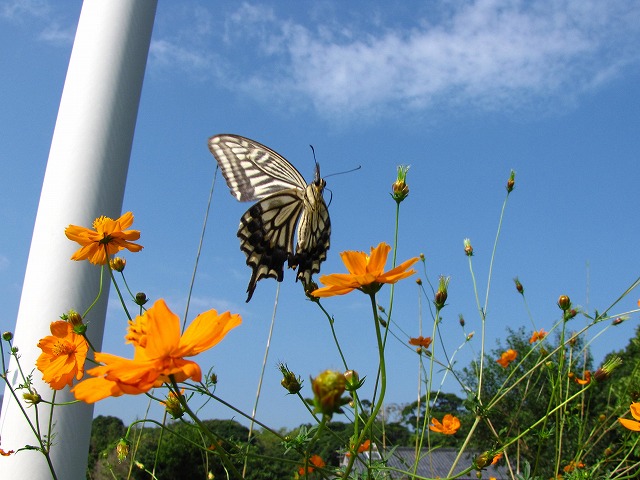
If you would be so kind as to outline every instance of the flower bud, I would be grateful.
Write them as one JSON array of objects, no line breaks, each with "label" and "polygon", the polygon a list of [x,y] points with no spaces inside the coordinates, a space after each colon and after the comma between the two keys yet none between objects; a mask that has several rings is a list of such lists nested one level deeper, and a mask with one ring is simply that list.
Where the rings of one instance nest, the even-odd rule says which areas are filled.
[{"label": "flower bud", "polygon": [[621,358],[616,355],[605,362],[594,374],[596,381],[601,382],[605,381],[611,377],[613,371],[620,366],[623,362]]},{"label": "flower bud", "polygon": [[281,385],[287,390],[289,394],[297,394],[302,388],[302,381],[300,377],[296,377],[294,373],[289,370],[286,364],[280,363],[278,367],[284,377],[281,381]]},{"label": "flower bud", "polygon": [[13,338],[13,333],[10,331],[6,331],[2,333],[2,338],[3,340],[8,342],[12,340]]},{"label": "flower bud", "polygon": [[314,412],[330,416],[336,413],[342,413],[341,407],[350,401],[349,399],[341,397],[345,390],[346,386],[346,380],[344,374],[335,371],[327,370],[312,379],[312,389],[314,393],[314,398],[313,402],[315,407]]},{"label": "flower bud", "polygon": [[507,182],[506,188],[508,193],[512,193],[510,192],[514,189],[515,183],[515,171],[513,170],[511,170],[509,178]]},{"label": "flower bud", "polygon": [[83,319],[81,315],[77,312],[74,310],[70,310],[68,314],[67,315],[67,321],[74,327],[82,326],[83,324]]},{"label": "flower bud", "polygon": [[211,373],[209,376],[209,380],[213,385],[217,385],[218,381],[218,378],[216,373]]},{"label": "flower bud", "polygon": [[119,272],[123,271],[126,265],[126,260],[123,258],[119,257],[115,257],[109,261],[110,268],[115,271]]},{"label": "flower bud", "polygon": [[473,256],[473,248],[470,242],[470,240],[469,238],[465,238],[463,241],[464,249],[466,255],[469,256]]},{"label": "flower bud", "polygon": [[435,294],[434,303],[437,309],[442,309],[445,305],[447,299],[448,293],[447,293],[449,281],[450,281],[450,277],[441,276],[439,282],[438,289]]},{"label": "flower bud", "polygon": [[474,464],[476,468],[476,469],[480,470],[486,467],[491,464],[492,459],[493,461],[493,456],[487,451],[486,451],[474,458]]},{"label": "flower bud", "polygon": [[346,382],[346,390],[351,392],[355,391],[361,387],[364,383],[364,379],[361,380],[357,371],[353,370],[349,370],[344,373],[344,375]]},{"label": "flower bud", "polygon": [[117,458],[118,458],[119,463],[122,463],[127,457],[129,453],[130,446],[129,442],[125,438],[121,438],[116,447]]},{"label": "flower bud", "polygon": [[630,318],[627,316],[621,316],[619,317],[618,317],[612,321],[612,325],[616,326],[619,325]]},{"label": "flower bud", "polygon": [[136,304],[141,306],[145,305],[148,301],[148,299],[145,293],[143,292],[138,292],[135,296],[135,302]]},{"label": "flower bud", "polygon": [[571,302],[568,296],[562,294],[559,298],[557,303],[560,309],[566,312],[566,311],[570,309],[571,305]]},{"label": "flower bud", "polygon": [[400,165],[397,169],[397,179],[392,185],[392,197],[398,204],[404,200],[408,196],[409,192],[409,188],[406,182],[406,177],[410,166],[406,166]]},{"label": "flower bud", "polygon": [[[163,403],[167,412],[173,419],[177,419],[181,418],[184,414],[184,409],[182,404],[181,404],[179,396],[170,391]],[[181,396],[184,392],[184,389],[180,393]]]},{"label": "flower bud", "polygon": [[459,314],[459,324],[460,324],[462,328],[463,327],[465,326],[465,320],[462,314]]},{"label": "flower bud", "polygon": [[515,279],[514,277],[514,281],[516,288],[516,290],[521,294],[525,293],[524,292],[524,290],[523,286],[519,280],[517,276]]},{"label": "flower bud", "polygon": [[25,393],[23,394],[23,398],[25,402],[32,405],[36,405],[40,403],[42,399],[35,389],[31,392]]}]

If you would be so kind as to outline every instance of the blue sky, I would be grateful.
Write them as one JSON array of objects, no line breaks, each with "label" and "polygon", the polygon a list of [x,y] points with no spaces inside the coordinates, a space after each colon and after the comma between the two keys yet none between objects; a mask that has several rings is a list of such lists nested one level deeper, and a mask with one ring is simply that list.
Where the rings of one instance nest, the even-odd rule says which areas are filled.
[{"label": "blue sky", "polygon": [[[564,293],[588,311],[603,310],[638,277],[640,108],[640,5],[635,1],[522,1],[370,2],[221,2],[160,0],[145,78],[123,208],[134,212],[144,251],[128,256],[127,279],[134,289],[165,300],[180,315],[183,311],[215,163],[206,146],[209,135],[232,132],[259,140],[287,157],[309,181],[314,169],[309,143],[314,145],[323,176],[362,165],[358,172],[329,178],[332,245],[321,273],[344,272],[338,253],[346,249],[363,250],[393,238],[395,204],[388,195],[397,164],[409,164],[410,197],[402,204],[398,260],[425,253],[428,278],[451,275],[448,305],[444,311],[443,338],[450,354],[463,341],[457,315],[462,314],[475,337],[456,357],[461,368],[478,352],[480,324],[462,239],[469,237],[475,249],[474,270],[484,299],[491,252],[510,168],[517,172],[516,187],[509,201],[493,272],[488,313],[489,349],[508,327],[532,329],[527,311],[513,285],[514,276],[521,277],[536,326],[548,330],[559,317],[556,299]],[[39,196],[81,1],[0,1],[0,108],[1,217],[4,227],[0,250],[0,329],[13,329]],[[213,364],[221,382],[216,393],[250,413],[271,318],[276,282],[261,280],[250,304],[244,304],[249,274],[235,234],[239,218],[248,206],[233,200],[220,176],[215,186],[211,214],[189,316],[210,308],[241,313],[245,322],[199,362],[205,369]],[[311,421],[301,405],[283,393],[275,363],[282,360],[304,378],[342,366],[323,314],[303,298],[292,272],[285,272],[258,418],[276,427]],[[352,366],[373,383],[377,355],[366,297],[358,293],[325,301]],[[388,402],[405,403],[416,399],[417,356],[400,341],[389,344],[390,372]],[[411,279],[397,285],[395,319],[407,334],[418,335],[418,289]],[[598,336],[592,347],[597,362],[610,350],[624,347],[637,325],[637,313],[627,322]],[[130,356],[122,341],[126,322],[116,303],[111,301],[103,350]],[[145,398],[111,399],[97,405],[95,414],[113,414],[127,421],[144,414]],[[207,404],[201,414],[206,418],[229,418],[232,414],[219,404]],[[634,310],[640,294],[633,292],[613,312]],[[426,299],[422,300],[424,330],[432,330]],[[569,327],[580,330],[586,321],[578,316]],[[43,321],[53,320],[60,312],[43,312]],[[444,390],[458,392],[456,385],[447,379]],[[381,290],[380,303],[387,304],[388,289]]]}]

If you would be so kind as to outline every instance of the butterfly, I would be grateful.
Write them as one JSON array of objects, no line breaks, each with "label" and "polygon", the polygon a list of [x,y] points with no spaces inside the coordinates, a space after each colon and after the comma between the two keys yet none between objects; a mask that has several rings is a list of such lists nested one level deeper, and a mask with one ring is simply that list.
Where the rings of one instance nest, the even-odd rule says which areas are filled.
[{"label": "butterfly", "polygon": [[[218,163],[232,195],[239,201],[258,201],[245,212],[241,218],[237,235],[240,239],[240,247],[246,256],[246,264],[252,268],[252,274],[247,289],[247,303],[252,298],[257,282],[263,278],[274,278],[279,282],[283,281],[285,261],[290,268],[297,269],[296,281],[301,279],[305,286],[310,283],[312,274],[319,272],[321,263],[325,260],[330,244],[330,217],[323,195],[326,183],[320,176],[319,166],[316,162],[314,181],[308,184],[296,168],[278,153],[256,141],[238,135],[223,134],[212,136],[209,140],[209,148]],[[297,238],[295,253],[293,248],[294,234]]]}]

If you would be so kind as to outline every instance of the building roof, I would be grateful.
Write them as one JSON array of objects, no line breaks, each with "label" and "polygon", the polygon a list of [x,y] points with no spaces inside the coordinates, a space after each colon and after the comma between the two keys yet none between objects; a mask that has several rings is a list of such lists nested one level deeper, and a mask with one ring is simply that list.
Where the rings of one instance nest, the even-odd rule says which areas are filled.
[{"label": "building roof", "polygon": [[[446,478],[458,454],[458,450],[453,448],[439,448],[430,450],[422,449],[416,473],[419,477],[437,478],[435,477]],[[415,461],[415,449],[411,447],[398,447],[386,453],[387,459],[385,465],[393,469],[412,472]],[[383,457],[374,446],[371,452],[367,451],[359,454],[359,461],[354,462],[354,470],[362,472],[368,464],[375,462],[383,462]],[[504,465],[497,466],[493,465],[483,470],[483,478],[487,479],[493,477],[499,480],[510,478]],[[474,458],[479,454],[475,453],[464,453],[453,473],[461,472],[471,466]],[[408,479],[409,475],[396,471],[389,470],[389,479]],[[476,469],[464,476],[456,477],[460,480],[477,480]],[[344,456],[340,465],[345,466],[348,461],[348,457]]]}]

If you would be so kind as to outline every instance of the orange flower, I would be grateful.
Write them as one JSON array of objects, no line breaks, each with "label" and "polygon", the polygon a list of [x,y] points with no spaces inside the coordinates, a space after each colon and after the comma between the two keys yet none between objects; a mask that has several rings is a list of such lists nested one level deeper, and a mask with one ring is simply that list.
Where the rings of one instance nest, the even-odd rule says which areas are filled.
[{"label": "orange flower", "polygon": [[591,381],[591,372],[587,369],[584,373],[584,378],[582,379],[578,377],[574,377],[574,381],[580,385],[586,385],[590,383]]},{"label": "orange flower", "polygon": [[499,452],[501,453],[497,453],[493,458],[491,465],[494,465],[498,463],[503,457],[503,452]]},{"label": "orange flower", "polygon": [[640,432],[640,403],[632,403],[630,406],[630,411],[632,415],[635,420],[632,420],[623,418],[619,418],[618,421],[627,429]]},{"label": "orange flower", "polygon": [[428,348],[432,342],[432,338],[420,336],[415,338],[410,338],[409,343],[410,345],[417,346],[425,348]]},{"label": "orange flower", "polygon": [[169,381],[169,375],[178,383],[190,378],[196,382],[201,382],[202,373],[200,368],[195,362],[182,358],[195,355],[212,347],[222,340],[229,331],[241,323],[240,315],[227,312],[219,315],[215,310],[210,310],[196,317],[181,337],[180,334],[180,319],[169,309],[161,298],[149,309],[131,323],[128,338],[133,330],[138,333],[129,340],[135,347],[134,360],[127,359],[105,353],[95,353],[95,360],[104,364],[86,372],[95,377],[79,383],[73,390],[77,399],[92,403],[110,396],[116,397],[125,394],[140,394]]},{"label": "orange flower", "polygon": [[546,333],[544,329],[539,330],[541,331],[534,331],[529,341],[530,344],[534,343],[534,342],[543,340],[547,335],[547,331]]},{"label": "orange flower", "polygon": [[0,455],[5,456],[9,456],[14,453],[15,453],[14,450],[12,450],[6,451],[1,448],[0,449]]},{"label": "orange flower", "polygon": [[310,293],[316,297],[327,297],[346,294],[356,289],[368,294],[375,293],[386,283],[395,283],[414,274],[415,270],[406,270],[412,265],[418,261],[418,257],[411,258],[389,271],[384,273],[384,267],[391,248],[387,243],[381,243],[376,247],[371,249],[370,256],[363,252],[351,251],[340,252],[341,257],[349,273],[345,274],[332,274],[323,276],[318,280],[326,286]]},{"label": "orange flower", "polygon": [[311,473],[317,468],[321,468],[325,466],[325,463],[319,455],[314,455],[310,457],[309,461],[308,463],[312,464],[306,466],[306,472],[304,467],[300,467],[298,472],[300,476]]},{"label": "orange flower", "polygon": [[50,328],[52,335],[44,338],[39,341],[37,346],[43,351],[36,361],[36,366],[43,374],[43,380],[49,384],[53,390],[60,390],[66,385],[71,386],[74,378],[80,380],[84,374],[84,365],[88,350],[88,345],[84,337],[75,333],[71,324],[65,321],[60,320],[51,323]]},{"label": "orange flower", "polygon": [[371,440],[367,439],[360,445],[358,449],[358,453],[362,453],[370,449],[370,441]]},{"label": "orange flower", "polygon": [[443,418],[442,423],[435,418],[432,418],[431,423],[432,423],[429,427],[432,431],[441,433],[447,435],[451,435],[455,434],[461,425],[460,420],[456,417],[450,414],[446,414]]},{"label": "orange flower", "polygon": [[578,462],[574,461],[571,461],[570,463],[563,468],[563,470],[567,473],[573,472],[576,468],[584,468],[585,464],[579,461]]},{"label": "orange flower", "polygon": [[502,367],[506,368],[509,364],[515,360],[517,356],[517,352],[516,351],[512,349],[508,349],[508,350],[502,353],[501,358],[497,360],[497,364],[498,362]]},{"label": "orange flower", "polygon": [[65,230],[65,235],[71,240],[79,243],[82,247],[72,255],[71,260],[81,260],[88,259],[90,263],[103,265],[109,261],[107,257],[116,253],[125,248],[132,252],[139,252],[143,246],[130,242],[140,238],[140,232],[136,230],[125,230],[133,224],[133,215],[130,211],[116,220],[103,216],[96,219],[93,223],[93,230],[81,226],[69,225]]}]

